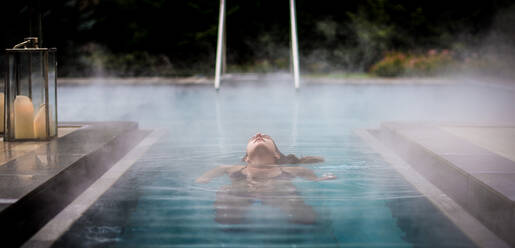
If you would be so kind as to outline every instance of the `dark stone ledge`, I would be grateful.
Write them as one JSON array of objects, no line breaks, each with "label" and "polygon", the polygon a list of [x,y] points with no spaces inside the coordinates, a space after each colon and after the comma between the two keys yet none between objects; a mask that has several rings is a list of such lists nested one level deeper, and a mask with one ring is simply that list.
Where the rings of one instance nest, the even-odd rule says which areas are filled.
[{"label": "dark stone ledge", "polygon": [[137,124],[133,122],[116,122],[76,123],[71,122],[67,123],[60,123],[60,126],[76,126],[81,127],[64,136],[42,144],[35,150],[0,165],[0,199],[4,199],[0,203],[0,232],[2,236],[2,247],[17,247],[21,245],[33,235],[86,189],[147,135],[149,131],[139,130]]},{"label": "dark stone ledge", "polygon": [[369,132],[397,154],[423,176],[445,193],[493,232],[515,248],[515,237],[512,232],[515,228],[515,204],[514,200],[515,192],[514,188],[515,162],[500,156],[492,152],[442,130],[438,126],[421,123],[386,123],[378,130],[370,130]]}]

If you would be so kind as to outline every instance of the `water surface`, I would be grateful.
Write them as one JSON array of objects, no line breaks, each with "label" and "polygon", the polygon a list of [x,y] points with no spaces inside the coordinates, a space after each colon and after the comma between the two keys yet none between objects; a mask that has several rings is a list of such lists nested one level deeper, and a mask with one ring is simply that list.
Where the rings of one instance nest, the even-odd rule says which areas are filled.
[{"label": "water surface", "polygon": [[[512,93],[474,87],[430,85],[422,86],[393,86],[307,85],[297,92],[288,83],[276,82],[263,87],[257,84],[224,85],[219,93],[207,86],[97,86],[63,87],[59,89],[59,120],[89,121],[124,120],[139,122],[141,128],[160,128],[168,131],[127,173],[90,208],[55,245],[55,247],[357,247],[470,247],[474,245],[452,223],[353,133],[356,128],[373,128],[388,120],[420,120],[439,121],[510,120],[513,116],[505,114],[508,105],[514,106]],[[214,204],[217,190],[231,182],[227,177],[218,178],[207,184],[195,184],[194,180],[207,170],[223,164],[241,164],[247,139],[257,131],[272,135],[283,153],[324,156],[326,162],[303,166],[313,169],[318,176],[330,172],[337,176],[336,181],[310,182],[298,178],[293,181],[304,203],[312,207],[317,217],[316,224],[291,223],[287,213],[257,200],[246,209],[245,220],[239,224],[222,224],[215,221]]]}]

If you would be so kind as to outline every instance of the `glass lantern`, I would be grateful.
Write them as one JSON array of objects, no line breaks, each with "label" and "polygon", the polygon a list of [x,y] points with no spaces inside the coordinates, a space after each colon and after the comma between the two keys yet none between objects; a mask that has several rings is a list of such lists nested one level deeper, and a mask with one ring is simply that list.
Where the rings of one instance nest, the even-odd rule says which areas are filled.
[{"label": "glass lantern", "polygon": [[8,68],[6,76],[3,105],[5,119],[4,122],[4,141],[28,141],[49,140],[57,136],[57,87],[56,74],[57,66],[55,58],[56,48],[38,48],[38,38],[30,37],[23,42],[15,46],[11,49],[6,49],[7,64]]},{"label": "glass lantern", "polygon": [[0,109],[0,136],[3,137],[4,131],[5,118],[4,111],[4,96],[5,96],[4,92],[5,86],[5,76],[6,72],[5,68],[7,68],[6,61],[5,57],[4,59],[4,54],[0,54],[0,104],[1,104]]}]

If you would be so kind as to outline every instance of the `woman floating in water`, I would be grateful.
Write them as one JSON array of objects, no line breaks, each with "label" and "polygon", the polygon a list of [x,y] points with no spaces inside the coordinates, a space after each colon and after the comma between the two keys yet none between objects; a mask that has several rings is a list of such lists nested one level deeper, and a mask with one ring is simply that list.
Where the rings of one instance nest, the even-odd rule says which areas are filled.
[{"label": "woman floating in water", "polygon": [[332,174],[326,174],[321,177],[317,177],[312,170],[297,166],[279,166],[283,164],[295,164],[323,162],[323,158],[311,156],[299,158],[291,154],[286,156],[281,153],[270,136],[259,133],[249,139],[243,161],[248,165],[220,166],[207,172],[196,180],[197,183],[207,183],[212,179],[227,174],[232,179],[232,184],[221,188],[217,193],[215,205],[216,215],[215,220],[220,223],[242,223],[247,209],[255,202],[278,208],[287,214],[292,222],[309,224],[316,222],[316,215],[310,206],[305,204],[291,180],[297,177],[313,181],[336,179]]}]

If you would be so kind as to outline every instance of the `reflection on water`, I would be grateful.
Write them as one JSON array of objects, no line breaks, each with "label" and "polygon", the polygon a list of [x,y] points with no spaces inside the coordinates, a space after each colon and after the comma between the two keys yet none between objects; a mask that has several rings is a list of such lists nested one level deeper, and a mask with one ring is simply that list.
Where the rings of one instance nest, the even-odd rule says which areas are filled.
[{"label": "reflection on water", "polygon": [[[258,204],[275,208],[283,212],[289,221],[296,223],[309,224],[314,224],[316,221],[316,215],[311,206],[306,205],[303,199],[295,186],[291,181],[296,177],[293,173],[287,171],[297,169],[296,167],[284,166],[268,169],[268,174],[259,178],[253,178],[243,172],[248,167],[239,166],[235,166],[227,169],[227,173],[231,180],[231,184],[222,187],[217,191],[214,205],[215,211],[215,221],[224,224],[240,224],[245,222],[247,213],[251,205]],[[270,218],[270,216],[263,215],[262,218]],[[269,174],[273,171],[277,171],[279,173]]]},{"label": "reflection on water", "polygon": [[[137,120],[142,128],[166,128],[170,132],[156,144],[109,190],[72,227],[57,243],[55,247],[263,247],[342,247],[346,246],[417,247],[469,247],[473,246],[463,234],[353,133],[354,128],[376,127],[383,120],[421,120],[432,116],[434,120],[462,121],[473,117],[470,111],[482,112],[481,119],[495,118],[501,113],[493,111],[514,99],[502,92],[491,100],[490,96],[447,86],[395,87],[322,85],[315,87],[304,87],[297,94],[289,84],[265,87],[223,87],[218,94],[210,87],[153,86],[94,88],[60,88],[60,119],[65,120]],[[277,202],[269,201],[269,196],[256,194],[247,186],[235,187],[227,176],[219,178],[206,185],[195,184],[194,180],[204,172],[222,164],[239,164],[248,138],[259,130],[274,136],[283,153],[324,156],[326,163],[302,165],[313,170],[318,175],[331,172],[338,178],[332,181],[312,182],[295,179],[277,187],[285,190],[288,194],[274,196]],[[297,223],[282,209],[286,201],[292,197],[300,212],[293,212],[300,216],[316,215],[316,222],[307,225]],[[233,210],[244,209],[238,216],[246,219],[238,224],[216,220],[217,214],[225,208]],[[451,100],[452,92],[461,94],[459,100]],[[91,101],[91,95],[99,96],[95,102]]]}]

